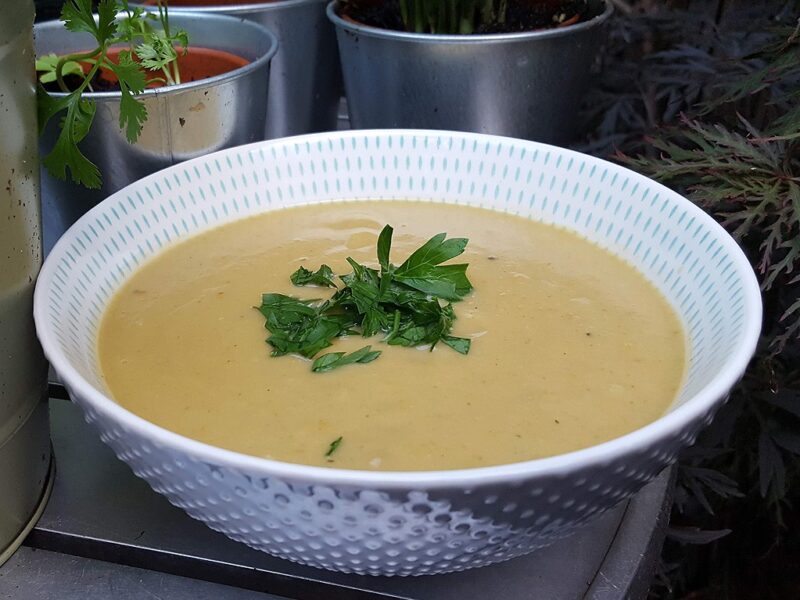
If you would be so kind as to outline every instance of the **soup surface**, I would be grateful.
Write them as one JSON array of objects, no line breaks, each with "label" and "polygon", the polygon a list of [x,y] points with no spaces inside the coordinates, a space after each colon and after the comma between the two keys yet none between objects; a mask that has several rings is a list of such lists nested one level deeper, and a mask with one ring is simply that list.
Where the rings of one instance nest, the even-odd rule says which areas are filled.
[{"label": "soup surface", "polygon": [[[136,271],[112,300],[100,327],[99,352],[102,371],[113,398],[131,411],[167,429],[210,444],[248,454],[297,463],[345,468],[392,470],[438,470],[503,464],[563,453],[606,441],[637,429],[661,416],[675,398],[684,371],[684,335],[679,319],[659,292],[628,264],[573,234],[528,220],[483,209],[414,202],[343,202],[281,210],[226,225],[174,245]],[[353,364],[325,373],[312,373],[309,360],[295,356],[271,357],[262,315],[255,308],[266,291],[306,298],[328,298],[329,288],[293,287],[288,276],[301,266],[314,270],[326,262],[338,275],[350,272],[346,256],[376,267],[376,237],[386,223],[395,227],[391,261],[397,265],[436,232],[470,239],[464,254],[451,262],[465,262],[475,291],[453,306],[457,317],[452,334],[473,339],[468,356],[440,344],[433,350],[384,345],[378,336],[340,338],[326,351],[352,351],[369,343],[384,353],[370,364]],[[342,439],[334,453],[326,457],[333,440]]]}]

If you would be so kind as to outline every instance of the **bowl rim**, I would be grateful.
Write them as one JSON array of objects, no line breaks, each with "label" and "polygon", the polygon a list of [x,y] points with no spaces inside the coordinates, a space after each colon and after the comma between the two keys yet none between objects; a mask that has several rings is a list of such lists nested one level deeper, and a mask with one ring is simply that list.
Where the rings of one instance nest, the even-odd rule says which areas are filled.
[{"label": "bowl rim", "polygon": [[[762,306],[759,285],[748,259],[733,238],[710,216],[692,202],[661,184],[635,172],[605,160],[574,151],[537,142],[478,133],[413,129],[374,129],[315,133],[257,142],[215,152],[172,166],[141,179],[113,194],[86,213],[56,243],[43,265],[34,293],[34,318],[38,335],[46,356],[77,403],[85,408],[84,403],[109,417],[125,430],[147,439],[153,444],[183,453],[197,460],[260,476],[312,483],[316,485],[349,486],[354,488],[396,490],[414,488],[437,489],[504,483],[548,476],[562,477],[598,464],[607,465],[626,455],[651,448],[658,441],[680,436],[724,400],[732,387],[742,376],[755,350],[760,335]],[[137,415],[118,404],[88,382],[69,361],[57,342],[47,317],[47,296],[59,259],[65,259],[64,252],[83,224],[104,211],[107,203],[126,194],[131,187],[142,185],[173,170],[185,168],[189,164],[249,151],[290,144],[356,138],[373,138],[382,136],[398,136],[476,140],[486,142],[498,142],[558,153],[608,168],[610,172],[623,173],[633,181],[655,188],[709,228],[720,233],[720,243],[730,256],[736,271],[741,275],[743,299],[743,342],[723,365],[716,377],[691,398],[645,426],[602,443],[562,454],[507,464],[461,469],[429,471],[375,471],[313,466],[286,462],[254,456],[210,445],[168,430]],[[213,225],[192,234],[197,235],[214,227]]]}]

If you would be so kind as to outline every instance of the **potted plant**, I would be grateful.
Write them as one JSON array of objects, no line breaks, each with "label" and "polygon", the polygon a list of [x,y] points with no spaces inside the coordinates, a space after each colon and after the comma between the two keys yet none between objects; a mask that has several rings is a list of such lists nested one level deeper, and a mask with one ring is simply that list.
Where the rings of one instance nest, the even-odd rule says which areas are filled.
[{"label": "potted plant", "polygon": [[39,94],[41,153],[48,172],[42,175],[44,244],[46,251],[76,219],[102,199],[135,180],[180,161],[220,149],[263,139],[270,62],[278,43],[266,29],[254,23],[220,15],[183,14],[170,16],[160,1],[154,13],[113,0],[100,0],[96,16],[91,13],[91,0],[67,0],[60,20],[35,25],[35,43],[43,86]]},{"label": "potted plant", "polygon": [[576,112],[589,80],[590,70],[599,46],[601,27],[613,10],[607,0],[391,0],[335,0],[328,5],[328,16],[336,27],[351,125],[356,128],[396,127],[467,130],[558,143],[568,142],[576,130]]},{"label": "potted plant", "polygon": [[[225,14],[254,21],[264,26],[276,36],[279,47],[272,64],[267,105],[266,139],[270,139],[306,133],[335,130],[337,126],[338,110],[342,89],[341,75],[335,31],[325,14],[326,0],[169,0],[170,12],[175,15],[181,15],[188,11],[206,14]],[[155,4],[155,0],[146,0],[145,4]]]}]

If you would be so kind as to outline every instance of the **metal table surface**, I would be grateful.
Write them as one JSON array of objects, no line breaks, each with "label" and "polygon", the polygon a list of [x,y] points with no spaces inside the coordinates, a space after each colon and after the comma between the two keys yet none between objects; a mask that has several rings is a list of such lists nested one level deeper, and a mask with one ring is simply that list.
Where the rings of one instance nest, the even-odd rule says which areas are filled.
[{"label": "metal table surface", "polygon": [[65,399],[51,399],[52,435],[57,464],[57,475],[52,497],[42,518],[21,549],[0,571],[0,598],[20,600],[46,599],[81,600],[152,598],[197,600],[340,599],[427,599],[501,598],[505,600],[540,598],[556,600],[586,598],[609,600],[645,597],[663,539],[664,526],[670,504],[671,476],[669,469],[629,501],[623,503],[571,537],[535,553],[500,564],[455,574],[413,578],[388,578],[339,574],[294,564],[251,549],[205,527],[174,506],[139,479],[101,443],[97,434],[85,423],[80,410]]}]

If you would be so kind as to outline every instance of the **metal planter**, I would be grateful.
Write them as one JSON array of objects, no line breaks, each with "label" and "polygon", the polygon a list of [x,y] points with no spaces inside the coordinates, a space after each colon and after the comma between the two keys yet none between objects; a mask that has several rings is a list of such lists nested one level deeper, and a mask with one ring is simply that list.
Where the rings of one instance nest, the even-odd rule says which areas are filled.
[{"label": "metal planter", "polygon": [[33,65],[33,0],[0,0],[4,16],[0,21],[0,194],[0,314],[0,565],[10,556],[37,520],[48,497],[52,475],[47,396],[47,366],[36,338],[32,312],[34,283],[42,261],[40,226],[39,183],[36,131],[36,107]]},{"label": "metal planter", "polygon": [[326,0],[278,0],[270,2],[192,6],[170,6],[170,15],[181,15],[187,12],[227,14],[257,22],[272,32],[278,40],[279,48],[272,62],[267,112],[266,139],[333,130],[337,128],[337,116],[342,87],[338,50],[334,28],[326,16]]},{"label": "metal planter", "polygon": [[[149,117],[137,144],[129,144],[119,126],[120,92],[100,92],[88,94],[98,103],[93,129],[80,145],[86,156],[99,166],[103,179],[102,189],[88,190],[72,183],[57,180],[42,171],[44,244],[47,251],[70,225],[85,212],[107,196],[134,181],[170,165],[214,151],[263,139],[264,133],[270,62],[278,47],[274,36],[258,24],[222,15],[182,14],[170,16],[171,25],[188,31],[191,44],[232,53],[250,61],[248,65],[214,77],[145,91],[141,96],[147,107]],[[92,47],[91,37],[68,32],[58,20],[35,25],[36,55],[51,53],[62,54]],[[42,138],[41,153],[49,151],[57,139],[58,131],[54,118],[48,125]]]},{"label": "metal planter", "polygon": [[560,144],[568,142],[576,132],[576,113],[590,79],[590,69],[600,45],[602,25],[613,12],[608,0],[590,0],[598,16],[583,22],[562,28],[519,33],[482,35],[439,35],[407,33],[368,26],[340,17],[338,1],[328,4],[327,15],[336,27],[351,125],[355,128],[416,128],[473,131]]}]

